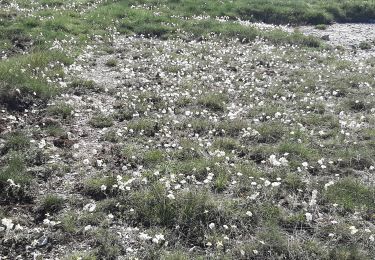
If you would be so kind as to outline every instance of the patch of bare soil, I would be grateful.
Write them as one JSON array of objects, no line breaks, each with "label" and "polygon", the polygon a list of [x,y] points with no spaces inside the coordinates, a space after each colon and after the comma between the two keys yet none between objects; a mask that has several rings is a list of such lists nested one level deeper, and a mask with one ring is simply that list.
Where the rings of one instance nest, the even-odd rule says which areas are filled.
[{"label": "patch of bare soil", "polygon": [[362,42],[373,42],[375,39],[375,23],[363,24],[355,24],[347,23],[345,24],[334,24],[327,27],[327,29],[323,30],[318,29],[312,26],[303,26],[299,28],[304,34],[311,35],[322,38],[328,38],[328,43],[335,46],[352,47],[356,47]]}]

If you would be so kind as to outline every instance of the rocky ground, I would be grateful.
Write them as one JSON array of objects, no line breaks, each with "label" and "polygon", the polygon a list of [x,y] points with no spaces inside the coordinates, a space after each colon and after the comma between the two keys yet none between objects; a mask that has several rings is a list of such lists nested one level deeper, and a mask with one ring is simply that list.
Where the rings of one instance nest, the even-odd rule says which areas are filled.
[{"label": "rocky ground", "polygon": [[[148,38],[116,36],[111,44],[98,43],[87,48],[66,71],[68,81],[60,83],[64,94],[51,101],[46,108],[34,108],[19,114],[3,109],[0,114],[2,136],[0,149],[7,146],[9,132],[22,129],[31,141],[30,151],[40,156],[40,162],[30,165],[26,171],[36,177],[28,191],[34,202],[20,201],[15,204],[1,204],[0,259],[182,259],[202,257],[217,259],[370,259],[375,253],[374,176],[374,116],[375,48],[359,48],[362,42],[374,42],[375,24],[334,24],[323,30],[307,27],[298,28],[304,33],[320,37],[329,35],[328,44],[335,47],[322,49],[308,49],[295,46],[276,46],[261,39],[245,44],[235,41],[223,41],[214,37],[205,41],[163,40]],[[10,185],[9,192],[18,188]]]},{"label": "rocky ground", "polygon": [[349,48],[354,48],[358,46],[362,42],[373,42],[375,38],[375,23],[363,24],[349,24],[351,23],[343,24],[337,24],[339,23],[328,26],[323,30],[310,26],[304,26],[300,27],[301,31],[306,34],[315,36],[320,37],[328,36],[328,43],[334,46],[341,46]]}]

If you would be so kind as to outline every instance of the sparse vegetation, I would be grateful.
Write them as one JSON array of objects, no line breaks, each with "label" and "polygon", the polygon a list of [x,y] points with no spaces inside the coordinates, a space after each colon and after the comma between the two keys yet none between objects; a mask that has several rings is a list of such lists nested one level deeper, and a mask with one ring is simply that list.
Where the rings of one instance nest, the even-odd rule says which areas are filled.
[{"label": "sparse vegetation", "polygon": [[375,17],[373,2],[364,0],[331,1],[309,0],[238,0],[234,1],[168,0],[118,1],[84,0],[75,1],[47,0],[37,1],[13,0],[0,3],[0,259],[17,259],[163,259],[370,259],[375,253],[375,235],[374,222],[375,192],[372,178],[375,169],[374,114],[375,61],[372,57],[375,33],[373,24],[338,24],[342,22],[371,22]]}]

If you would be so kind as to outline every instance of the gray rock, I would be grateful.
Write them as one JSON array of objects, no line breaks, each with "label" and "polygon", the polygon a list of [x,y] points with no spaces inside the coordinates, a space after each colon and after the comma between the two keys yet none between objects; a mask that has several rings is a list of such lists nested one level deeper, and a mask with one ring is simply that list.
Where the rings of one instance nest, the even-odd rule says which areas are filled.
[{"label": "gray rock", "polygon": [[48,243],[48,236],[43,235],[43,236],[38,239],[37,247],[43,247],[47,245]]}]

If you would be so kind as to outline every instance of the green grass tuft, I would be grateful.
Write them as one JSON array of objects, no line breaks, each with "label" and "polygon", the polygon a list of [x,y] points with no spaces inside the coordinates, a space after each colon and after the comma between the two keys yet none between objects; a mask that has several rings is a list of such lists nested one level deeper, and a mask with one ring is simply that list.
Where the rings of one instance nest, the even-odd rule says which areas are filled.
[{"label": "green grass tuft", "polygon": [[343,207],[344,209],[353,211],[357,208],[364,208],[368,210],[374,208],[375,204],[375,189],[371,187],[363,185],[358,180],[352,179],[347,178],[340,181],[329,187],[325,193],[326,198],[332,203],[336,203]]}]

